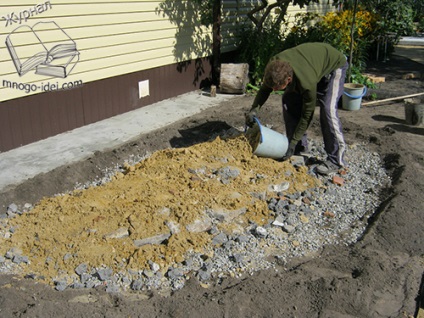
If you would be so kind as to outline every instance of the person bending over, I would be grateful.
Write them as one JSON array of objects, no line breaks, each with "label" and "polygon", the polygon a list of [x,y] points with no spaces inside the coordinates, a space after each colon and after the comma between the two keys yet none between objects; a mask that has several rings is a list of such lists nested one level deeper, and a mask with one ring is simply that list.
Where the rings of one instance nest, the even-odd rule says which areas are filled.
[{"label": "person bending over", "polygon": [[272,91],[284,90],[282,101],[283,114],[289,146],[285,156],[280,160],[287,160],[293,155],[308,151],[306,130],[310,126],[317,103],[320,107],[320,122],[327,159],[316,168],[317,172],[325,175],[337,171],[345,164],[344,160],[345,144],[341,123],[338,114],[338,102],[343,93],[345,77],[348,64],[345,56],[331,45],[324,43],[306,43],[286,50],[272,57],[268,63],[265,69],[263,82],[250,110],[245,115],[246,125],[252,126],[260,109],[267,100]]}]

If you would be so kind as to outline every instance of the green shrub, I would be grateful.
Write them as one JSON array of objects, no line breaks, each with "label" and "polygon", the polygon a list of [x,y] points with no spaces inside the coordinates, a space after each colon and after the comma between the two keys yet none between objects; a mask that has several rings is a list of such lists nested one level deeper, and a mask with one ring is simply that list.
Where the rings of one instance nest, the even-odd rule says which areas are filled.
[{"label": "green shrub", "polygon": [[241,33],[241,37],[243,40],[239,48],[238,62],[249,64],[250,75],[253,85],[261,85],[265,67],[271,57],[276,54],[282,51],[282,37],[278,23],[267,23],[260,33],[254,26],[244,28]]}]

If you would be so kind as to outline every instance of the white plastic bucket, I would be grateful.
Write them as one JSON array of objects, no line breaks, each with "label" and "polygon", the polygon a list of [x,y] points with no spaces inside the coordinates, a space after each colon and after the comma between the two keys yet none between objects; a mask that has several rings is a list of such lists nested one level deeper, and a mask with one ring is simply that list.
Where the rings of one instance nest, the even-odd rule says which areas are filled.
[{"label": "white plastic bucket", "polygon": [[279,159],[283,157],[286,153],[288,148],[288,140],[286,136],[266,127],[262,126],[257,118],[255,118],[256,123],[259,129],[258,131],[260,135],[259,140],[256,145],[252,145],[253,153],[260,157],[265,157],[275,159]]},{"label": "white plastic bucket", "polygon": [[367,90],[366,86],[362,84],[349,83],[345,83],[347,84],[344,84],[344,93],[342,99],[342,108],[345,110],[359,110],[361,105],[362,97],[366,95]]}]

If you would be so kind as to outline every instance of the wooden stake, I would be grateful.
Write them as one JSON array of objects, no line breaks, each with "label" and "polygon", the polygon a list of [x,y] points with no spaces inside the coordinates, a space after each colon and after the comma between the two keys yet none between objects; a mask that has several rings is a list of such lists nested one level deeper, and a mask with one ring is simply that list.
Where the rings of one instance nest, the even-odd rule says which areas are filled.
[{"label": "wooden stake", "polygon": [[211,85],[210,92],[210,96],[212,97],[216,97],[216,87],[215,85]]}]

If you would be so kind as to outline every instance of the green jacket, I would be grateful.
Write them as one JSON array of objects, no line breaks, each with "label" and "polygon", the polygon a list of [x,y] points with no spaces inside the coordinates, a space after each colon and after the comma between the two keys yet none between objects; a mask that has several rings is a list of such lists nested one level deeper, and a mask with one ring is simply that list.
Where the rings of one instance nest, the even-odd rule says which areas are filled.
[{"label": "green jacket", "polygon": [[[274,56],[270,59],[279,59],[283,61],[287,61],[293,69],[294,73],[292,83],[286,88],[285,92],[296,92],[301,94],[303,102],[302,109],[302,114],[292,139],[290,143],[294,145],[300,140],[307,129],[312,119],[317,102],[317,83],[324,77],[339,68],[346,64],[346,57],[340,52],[327,43],[306,43],[286,50]],[[252,108],[261,107],[266,101],[273,89],[262,85],[253,103]]]}]

